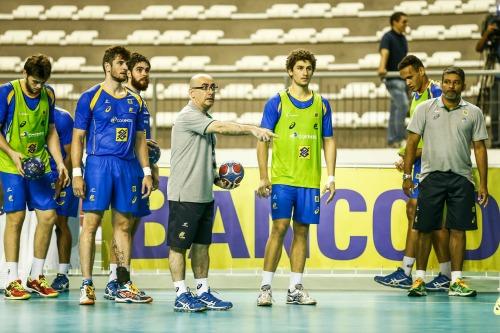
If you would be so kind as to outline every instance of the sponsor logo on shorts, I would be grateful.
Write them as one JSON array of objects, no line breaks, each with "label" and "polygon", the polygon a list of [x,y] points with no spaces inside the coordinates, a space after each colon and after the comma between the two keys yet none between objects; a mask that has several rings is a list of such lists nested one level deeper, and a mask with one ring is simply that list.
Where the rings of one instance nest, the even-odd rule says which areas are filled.
[{"label": "sponsor logo on shorts", "polygon": [[310,159],[310,146],[299,146],[298,151],[299,149],[299,158]]},{"label": "sponsor logo on shorts", "polygon": [[127,100],[128,104],[133,104],[133,99],[132,98],[128,98]]},{"label": "sponsor logo on shorts", "polygon": [[183,240],[187,237],[185,237],[185,232],[183,231],[179,233],[178,238]]},{"label": "sponsor logo on shorts", "polygon": [[134,196],[132,200],[132,204],[136,203],[137,199],[137,196]]},{"label": "sponsor logo on shorts", "polygon": [[320,197],[316,195],[315,198],[315,202],[320,202]]},{"label": "sponsor logo on shorts", "polygon": [[189,223],[188,222],[184,222],[182,225],[182,227],[188,228],[189,227]]},{"label": "sponsor logo on shorts", "polygon": [[133,107],[129,107],[129,111],[127,112],[131,113],[135,113],[135,108]]},{"label": "sponsor logo on shorts", "polygon": [[55,189],[56,185],[53,181],[51,184],[51,188],[54,189]]},{"label": "sponsor logo on shorts", "polygon": [[12,190],[13,192],[12,187],[8,187],[6,192],[12,192]]},{"label": "sponsor logo on shorts", "polygon": [[89,198],[89,201],[93,201],[91,202],[95,201],[95,195],[93,194],[91,194]]},{"label": "sponsor logo on shorts", "polygon": [[131,189],[133,191],[131,192],[136,192],[136,187],[134,184]]},{"label": "sponsor logo on shorts", "polygon": [[314,212],[315,215],[318,215],[320,211],[319,207],[318,209],[317,207]]},{"label": "sponsor logo on shorts", "polygon": [[97,192],[96,191],[96,189],[95,188],[91,188],[90,192],[93,193]]},{"label": "sponsor logo on shorts", "polygon": [[115,141],[120,142],[126,142],[128,137],[128,128],[116,128],[116,132]]},{"label": "sponsor logo on shorts", "polygon": [[27,147],[27,151],[29,154],[33,154],[37,151],[37,147],[38,147],[37,143],[28,143]]},{"label": "sponsor logo on shorts", "polygon": [[272,209],[278,209],[278,206],[276,202],[273,202],[272,205]]},{"label": "sponsor logo on shorts", "polygon": [[57,201],[57,203],[59,206],[63,206],[65,203],[65,201],[63,200],[59,200],[61,201]]},{"label": "sponsor logo on shorts", "polygon": [[13,195],[9,195],[8,197],[8,201],[11,202],[15,201],[14,200]]},{"label": "sponsor logo on shorts", "polygon": [[66,191],[61,191],[59,197],[64,198],[66,197]]}]

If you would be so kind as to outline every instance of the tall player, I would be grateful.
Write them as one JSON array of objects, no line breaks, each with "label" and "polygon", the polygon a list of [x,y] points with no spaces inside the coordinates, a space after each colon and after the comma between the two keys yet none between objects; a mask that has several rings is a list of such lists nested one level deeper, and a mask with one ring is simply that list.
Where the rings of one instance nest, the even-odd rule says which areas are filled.
[{"label": "tall player", "polygon": [[336,159],[336,146],[333,134],[330,105],[327,100],[312,91],[309,87],[315,68],[316,60],[313,54],[307,50],[297,49],[290,53],[286,62],[286,70],[291,79],[291,86],[272,97],[265,106],[261,127],[274,131],[277,135],[273,142],[272,155],[272,180],[268,175],[268,156],[269,142],[258,141],[257,153],[260,175],[259,196],[264,197],[271,196],[273,226],[266,246],[260,295],[257,300],[257,306],[272,306],[271,282],[281,256],[284,236],[293,217],[293,238],[290,256],[291,271],[287,299],[287,304],[315,305],[316,301],[303,289],[302,278],[306,257],[308,232],[310,224],[319,224],[321,165],[321,150],[323,146],[328,175],[328,179],[323,192],[330,191],[327,204],[333,199],[335,188],[334,178]]},{"label": "tall player", "polygon": [[[57,214],[57,218],[55,223],[56,227],[55,232],[56,232],[59,263],[58,272],[56,277],[51,285],[51,287],[59,292],[64,292],[69,290],[69,283],[68,274],[70,266],[70,262],[72,242],[72,236],[68,224],[69,217],[78,217],[79,199],[74,196],[72,186],[62,187],[60,182],[56,182],[56,201],[58,205],[56,210]],[[60,140],[60,147],[65,166],[67,170],[71,170],[71,146],[72,134],[74,123],[72,116],[68,111],[56,106],[54,112],[54,121],[56,130]],[[57,175],[56,166],[54,161],[51,157],[50,162],[53,175]]]},{"label": "tall player", "polygon": [[[130,229],[132,224],[133,214],[137,213],[139,198],[149,196],[152,186],[152,180],[143,125],[143,106],[141,97],[127,90],[123,85],[127,78],[127,62],[130,57],[130,52],[120,45],[106,49],[103,58],[103,67],[106,79],[83,93],[78,102],[75,114],[75,124],[71,149],[71,156],[73,167],[73,188],[76,196],[83,198],[84,221],[80,237],[80,256],[83,279],[79,304],[90,305],[95,303],[95,292],[92,280],[92,269],[95,251],[95,235],[105,210],[111,205],[113,212],[113,250],[118,258],[117,278],[120,285],[115,301],[120,302],[144,302],[137,289],[130,281],[129,263],[130,253]],[[84,137],[87,143],[87,155],[84,176],[81,167]],[[135,159],[139,159],[143,172],[138,172]]]},{"label": "tall player", "polygon": [[[0,86],[0,178],[5,196],[4,209],[7,214],[4,236],[4,246],[8,275],[8,284],[5,289],[5,299],[27,299],[31,296],[21,284],[18,272],[18,263],[21,231],[26,209],[35,210],[38,222],[35,233],[34,246],[34,256],[30,274],[26,284],[29,290],[45,297],[56,297],[59,293],[50,287],[43,274],[43,267],[50,241],[53,226],[56,220],[56,211],[57,205],[54,199],[54,185],[49,164],[49,150],[56,162],[59,178],[65,187],[69,182],[68,172],[63,162],[59,146],[59,139],[54,126],[54,111],[55,101],[54,90],[45,84],[51,73],[51,65],[47,56],[40,54],[29,56],[24,65],[23,79],[12,81]],[[35,180],[24,179],[23,160],[28,157],[38,157],[45,164],[45,173],[42,178]]]},{"label": "tall player", "polygon": [[[423,143],[422,139],[418,145],[413,170],[413,176],[409,175],[403,177],[411,177],[415,185],[415,189],[407,202],[406,209],[408,221],[408,229],[406,237],[406,245],[402,265],[394,272],[385,276],[375,276],[374,280],[379,283],[387,286],[406,289],[410,288],[412,284],[411,272],[415,262],[418,232],[412,228],[415,217],[418,193],[419,191],[418,187],[421,167],[421,156]],[[412,116],[416,106],[423,102],[433,98],[441,96],[442,91],[438,83],[429,79],[426,74],[424,65],[419,58],[413,55],[407,55],[398,65],[401,78],[405,81],[408,87],[413,93],[410,109],[410,117]],[[449,231],[444,227],[433,232],[433,244],[440,266],[440,273],[433,280],[426,284],[426,288],[431,291],[447,291],[449,287],[451,275],[451,265],[448,246],[449,242]],[[396,164],[396,168],[402,172],[404,167],[403,159],[401,158]],[[406,152],[404,148],[399,151],[399,154],[402,158]]]},{"label": "tall player", "polygon": [[[128,70],[127,74],[128,78],[126,88],[132,92],[140,96],[140,92],[147,90],[149,84],[150,62],[145,56],[137,53],[132,53],[127,63]],[[114,300],[119,287],[116,270],[118,265],[118,262],[114,251],[111,251],[110,262],[110,271],[109,280],[105,290],[104,298]],[[135,214],[131,228],[131,242],[141,218],[142,217],[150,215],[149,202],[149,198],[141,198],[139,202],[139,212]],[[146,138],[148,145],[158,145],[151,139],[150,122],[150,114],[145,100],[143,98],[143,111],[144,119],[143,119]],[[151,165],[153,180],[153,190],[158,187],[159,177],[159,167],[155,164]],[[142,297],[146,296],[143,292]]]}]

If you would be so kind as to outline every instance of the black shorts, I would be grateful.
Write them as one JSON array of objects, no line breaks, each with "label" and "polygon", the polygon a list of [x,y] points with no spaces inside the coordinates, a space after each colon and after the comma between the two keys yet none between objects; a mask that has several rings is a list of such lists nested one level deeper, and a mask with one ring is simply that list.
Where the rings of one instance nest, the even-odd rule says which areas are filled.
[{"label": "black shorts", "polygon": [[466,178],[452,172],[443,172],[437,171],[429,174],[419,185],[420,190],[417,202],[417,208],[415,220],[413,224],[414,229],[425,232],[441,229],[442,225],[443,212],[445,204],[447,208],[445,228],[457,230],[475,230],[478,228],[477,224],[476,213],[474,185]]},{"label": "black shorts", "polygon": [[173,201],[169,201],[169,214],[167,240],[167,246],[184,249],[189,249],[193,243],[207,245],[211,244],[212,238],[212,230],[214,218],[214,202],[202,203],[185,202]]}]

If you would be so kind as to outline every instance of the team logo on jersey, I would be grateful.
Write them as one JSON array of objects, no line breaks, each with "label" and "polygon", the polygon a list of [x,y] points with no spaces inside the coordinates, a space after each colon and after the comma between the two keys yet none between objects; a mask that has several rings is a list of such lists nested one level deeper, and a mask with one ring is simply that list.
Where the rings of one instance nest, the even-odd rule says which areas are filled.
[{"label": "team logo on jersey", "polygon": [[27,151],[29,154],[33,154],[37,151],[37,147],[38,147],[37,143],[29,143],[27,146]]},{"label": "team logo on jersey", "polygon": [[135,108],[133,107],[129,107],[129,111],[127,112],[131,113],[135,113]]},{"label": "team logo on jersey", "polygon": [[52,182],[51,185],[51,189],[55,190],[56,186],[55,182]]},{"label": "team logo on jersey", "polygon": [[183,240],[187,237],[185,237],[185,232],[183,231],[179,233],[178,238],[182,240]]},{"label": "team logo on jersey", "polygon": [[106,98],[104,103],[106,104],[110,104],[110,101],[107,99]]},{"label": "team logo on jersey", "polygon": [[466,109],[463,110],[463,115],[466,116],[468,115],[468,110]]},{"label": "team logo on jersey", "polygon": [[65,198],[66,196],[66,191],[61,191],[59,197],[61,198]]},{"label": "team logo on jersey", "polygon": [[316,131],[318,129],[318,125],[316,122],[313,127]]},{"label": "team logo on jersey", "polygon": [[26,125],[26,121],[23,121],[19,124],[20,128],[21,128],[25,126]]},{"label": "team logo on jersey", "polygon": [[109,113],[110,112],[112,107],[110,106],[112,105],[110,105],[106,107],[105,112],[105,113]]},{"label": "team logo on jersey", "polygon": [[116,132],[115,141],[120,142],[126,142],[128,137],[128,128],[116,128]]},{"label": "team logo on jersey", "polygon": [[297,123],[293,122],[289,125],[289,129],[293,129],[296,125],[296,124]]},{"label": "team logo on jersey", "polygon": [[439,118],[440,116],[439,110],[435,110],[437,111],[434,111],[433,118],[433,120],[435,120]]},{"label": "team logo on jersey", "polygon": [[58,200],[60,201],[56,201],[59,206],[63,206],[65,203],[65,201],[63,200]]},{"label": "team logo on jersey", "polygon": [[310,159],[310,146],[299,146],[299,158],[308,159]]},{"label": "team logo on jersey", "polygon": [[127,99],[128,104],[133,104],[133,100],[134,99],[131,98]]}]

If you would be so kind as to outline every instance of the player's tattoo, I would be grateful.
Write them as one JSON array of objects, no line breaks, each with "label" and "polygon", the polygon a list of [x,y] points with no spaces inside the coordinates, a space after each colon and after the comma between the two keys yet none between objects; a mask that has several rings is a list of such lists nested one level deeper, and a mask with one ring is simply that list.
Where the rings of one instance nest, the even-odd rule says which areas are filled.
[{"label": "player's tattoo", "polygon": [[119,250],[116,242],[114,238],[112,241],[112,249],[114,252],[117,259],[117,262],[118,266],[124,266],[128,263],[125,263],[125,257],[124,252]]}]

